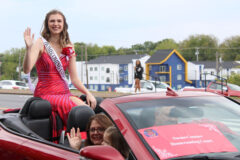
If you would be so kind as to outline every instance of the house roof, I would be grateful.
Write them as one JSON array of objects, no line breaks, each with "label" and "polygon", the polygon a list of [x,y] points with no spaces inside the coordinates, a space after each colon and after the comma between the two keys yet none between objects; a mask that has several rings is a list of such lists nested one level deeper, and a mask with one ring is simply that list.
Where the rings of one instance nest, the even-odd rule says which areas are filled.
[{"label": "house roof", "polygon": [[146,63],[158,63],[165,59],[173,50],[174,49],[165,49],[163,50],[159,50],[154,53],[147,61]]},{"label": "house roof", "polygon": [[[204,65],[205,68],[216,68],[216,61],[192,61],[192,63],[196,64],[200,64]],[[220,64],[219,65],[223,67],[221,68],[237,68],[235,67],[240,66],[240,64],[234,61],[224,61]]]},{"label": "house roof", "polygon": [[128,55],[114,55],[104,56],[100,56],[95,59],[93,59],[89,61],[88,60],[88,64],[102,64],[106,63],[117,64],[125,64],[132,63],[132,59],[139,59],[147,55],[148,54],[137,54],[139,55],[134,54],[130,54]]}]

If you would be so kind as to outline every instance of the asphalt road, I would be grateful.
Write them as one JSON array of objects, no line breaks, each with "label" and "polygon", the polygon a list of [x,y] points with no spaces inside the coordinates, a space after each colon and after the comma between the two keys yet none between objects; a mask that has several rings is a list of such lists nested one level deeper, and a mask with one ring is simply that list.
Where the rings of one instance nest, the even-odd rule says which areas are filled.
[{"label": "asphalt road", "polygon": [[0,94],[0,110],[2,110],[6,108],[21,108],[24,104],[28,98],[32,97],[32,95],[25,95],[9,94]]}]

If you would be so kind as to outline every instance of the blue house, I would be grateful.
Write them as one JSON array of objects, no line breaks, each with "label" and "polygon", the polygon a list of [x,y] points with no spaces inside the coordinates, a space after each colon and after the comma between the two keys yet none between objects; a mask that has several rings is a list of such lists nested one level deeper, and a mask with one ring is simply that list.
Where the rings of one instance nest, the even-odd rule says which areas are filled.
[{"label": "blue house", "polygon": [[146,62],[146,71],[147,77],[145,77],[149,80],[156,80],[167,83],[174,89],[180,89],[184,87],[185,86],[189,86],[193,83],[188,78],[188,64],[186,60],[184,58],[177,50],[173,49],[170,49],[166,50],[159,50],[154,53]]}]

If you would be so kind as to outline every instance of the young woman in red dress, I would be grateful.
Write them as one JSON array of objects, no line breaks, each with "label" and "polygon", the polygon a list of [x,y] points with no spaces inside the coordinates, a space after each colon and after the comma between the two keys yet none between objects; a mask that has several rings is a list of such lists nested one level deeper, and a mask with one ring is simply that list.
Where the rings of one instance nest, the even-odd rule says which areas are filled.
[{"label": "young woman in red dress", "polygon": [[[54,120],[55,114],[58,114],[62,120],[65,127],[67,123],[68,114],[72,107],[82,105],[86,105],[81,99],[71,94],[65,79],[65,72],[67,69],[70,75],[71,81],[77,89],[86,95],[87,101],[90,107],[93,109],[96,107],[96,100],[94,96],[87,90],[80,80],[77,75],[76,64],[76,55],[74,49],[74,45],[71,43],[67,29],[68,29],[68,25],[65,17],[62,12],[57,10],[53,10],[46,14],[46,15],[42,32],[41,37],[34,41],[34,34],[31,34],[31,29],[27,28],[24,33],[24,38],[26,46],[26,53],[24,58],[23,69],[24,73],[29,73],[35,65],[37,70],[38,78],[38,82],[34,92],[34,97],[40,97],[50,102],[52,107],[53,123],[53,137],[58,135],[60,131],[56,131],[56,121]],[[52,52],[54,52],[55,58],[59,60],[56,63],[52,58]],[[62,74],[60,73],[62,70]]]}]

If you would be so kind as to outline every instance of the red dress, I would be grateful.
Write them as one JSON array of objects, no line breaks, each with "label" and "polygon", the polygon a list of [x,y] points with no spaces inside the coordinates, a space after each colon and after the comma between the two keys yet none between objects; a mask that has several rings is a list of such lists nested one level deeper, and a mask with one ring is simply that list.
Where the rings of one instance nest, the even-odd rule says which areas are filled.
[{"label": "red dress", "polygon": [[[38,82],[34,92],[34,96],[37,97],[41,97],[41,98],[49,101],[52,107],[53,129],[53,137],[58,136],[58,135],[60,131],[55,128],[57,128],[56,124],[55,115],[58,114],[62,120],[65,128],[67,123],[68,114],[72,107],[76,106],[76,104],[70,100],[69,96],[73,96],[70,92],[69,88],[61,77],[55,66],[55,65],[46,51],[44,49],[44,51],[39,59],[37,60],[36,65],[37,72],[38,76]],[[64,70],[65,72],[68,66],[70,64],[66,55],[61,54],[60,58]]]}]

